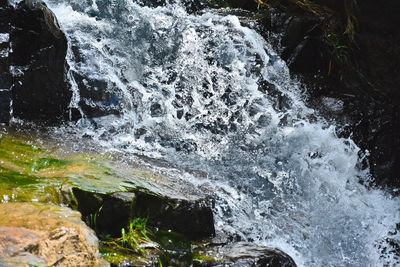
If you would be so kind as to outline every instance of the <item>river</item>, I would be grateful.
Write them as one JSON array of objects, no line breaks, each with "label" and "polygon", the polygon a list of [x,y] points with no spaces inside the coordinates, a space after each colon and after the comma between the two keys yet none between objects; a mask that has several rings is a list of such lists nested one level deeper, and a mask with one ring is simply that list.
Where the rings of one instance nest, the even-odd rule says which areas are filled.
[{"label": "river", "polygon": [[155,7],[133,0],[48,0],[48,4],[55,13],[69,40],[68,62],[70,66],[69,78],[73,86],[74,96],[71,106],[79,108],[84,117],[76,123],[57,130],[58,134],[89,138],[102,150],[122,152],[127,157],[144,157],[166,162],[160,168],[171,171],[188,170],[179,176],[214,197],[217,236],[234,241],[243,240],[279,248],[291,255],[299,266],[394,266],[399,262],[386,239],[400,240],[400,236],[395,230],[400,218],[400,200],[380,190],[365,188],[371,177],[368,169],[361,169],[360,150],[351,139],[337,137],[336,126],[328,123],[305,104],[306,90],[298,81],[292,78],[286,65],[269,44],[255,31],[242,25],[238,17],[210,9],[190,15],[180,3],[172,3]]}]

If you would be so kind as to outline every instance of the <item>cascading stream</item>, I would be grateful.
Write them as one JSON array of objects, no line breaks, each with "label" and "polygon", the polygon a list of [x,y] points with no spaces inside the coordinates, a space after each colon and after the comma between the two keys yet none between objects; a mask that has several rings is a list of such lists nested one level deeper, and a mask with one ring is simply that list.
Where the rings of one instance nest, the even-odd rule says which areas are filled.
[{"label": "cascading stream", "polygon": [[215,214],[218,234],[237,240],[245,240],[280,248],[291,255],[299,266],[367,266],[395,265],[399,260],[384,240],[388,237],[399,241],[399,234],[395,235],[396,222],[400,222],[398,198],[392,198],[381,191],[367,189],[358,182],[369,180],[368,171],[359,169],[359,149],[351,139],[338,138],[335,133],[335,127],[326,123],[304,104],[301,85],[292,79],[285,64],[262,37],[252,30],[242,26],[236,16],[222,16],[210,11],[195,15],[187,13],[180,4],[170,4],[160,7],[146,7],[131,0],[111,1],[48,0],[49,5],[56,14],[69,39],[70,45],[68,60],[71,67],[70,76],[75,96],[72,105],[80,108],[85,117],[73,127],[77,135],[91,136],[101,147],[164,160],[178,167],[204,171],[208,176],[201,179],[188,173],[183,178],[208,191],[216,200]]}]

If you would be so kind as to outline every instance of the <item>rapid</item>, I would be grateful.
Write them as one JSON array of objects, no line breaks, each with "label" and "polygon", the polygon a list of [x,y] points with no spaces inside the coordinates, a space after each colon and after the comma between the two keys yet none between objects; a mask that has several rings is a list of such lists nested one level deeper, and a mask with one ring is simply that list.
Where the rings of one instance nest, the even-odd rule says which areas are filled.
[{"label": "rapid", "polygon": [[60,134],[89,138],[103,151],[118,151],[131,158],[147,158],[164,163],[154,167],[171,173],[209,194],[215,201],[214,213],[218,237],[234,241],[242,240],[279,248],[291,255],[299,266],[394,266],[400,262],[387,240],[400,240],[395,224],[400,222],[400,200],[380,190],[366,187],[371,178],[368,169],[361,168],[362,154],[356,144],[349,138],[337,137],[336,125],[330,124],[305,104],[306,88],[291,76],[287,67],[270,45],[256,31],[242,25],[239,17],[212,10],[189,14],[182,3],[169,3],[157,6],[131,0],[47,0],[48,5],[56,15],[69,40],[68,62],[70,66],[69,77],[74,93],[71,106],[79,109],[83,116],[79,121],[56,131]]}]

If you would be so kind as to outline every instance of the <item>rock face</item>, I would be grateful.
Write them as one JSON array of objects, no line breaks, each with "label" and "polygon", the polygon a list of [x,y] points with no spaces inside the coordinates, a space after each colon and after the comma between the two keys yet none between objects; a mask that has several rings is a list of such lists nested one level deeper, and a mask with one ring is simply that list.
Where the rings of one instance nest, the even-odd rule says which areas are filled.
[{"label": "rock face", "polygon": [[0,266],[26,266],[34,264],[53,266],[107,266],[106,262],[99,258],[97,239],[93,231],[86,226],[80,219],[80,214],[67,208],[45,205],[22,203],[10,203],[6,204],[0,204]]},{"label": "rock face", "polygon": [[12,51],[10,55],[11,72],[14,76],[12,92],[14,117],[35,121],[42,121],[54,123],[61,119],[66,119],[68,114],[67,111],[72,95],[67,81],[66,80],[67,64],[65,59],[67,51],[67,40],[59,25],[55,16],[47,7],[43,2],[36,2],[28,4],[24,1],[15,9],[12,24],[12,29],[10,35]]},{"label": "rock face", "polygon": [[[400,90],[398,90],[400,66],[400,32],[397,28],[400,20],[397,15],[400,10],[400,2],[395,0],[387,0],[383,6],[380,2],[370,0],[360,1],[323,1],[315,0],[313,3],[338,11],[330,16],[317,14],[299,10],[294,1],[276,1],[287,8],[267,8],[261,11],[264,17],[260,21],[260,33],[265,37],[269,37],[267,33],[273,32],[283,37],[275,46],[279,54],[286,62],[292,73],[300,77],[308,88],[309,98],[309,105],[330,119],[334,118],[340,125],[353,125],[352,127],[344,126],[345,130],[339,131],[339,135],[346,137],[350,136],[363,151],[369,150],[368,162],[364,162],[365,167],[369,166],[371,173],[375,179],[375,184],[381,187],[392,189],[395,194],[399,194],[400,182],[399,174],[400,168]],[[350,44],[345,42],[345,38],[340,36],[345,30],[340,30],[340,20],[348,23],[348,14],[343,10],[346,4],[357,2],[353,15],[356,16],[355,25],[354,43]],[[320,102],[325,96],[344,102],[342,115],[332,114],[320,106]]]},{"label": "rock face", "polygon": [[290,256],[280,250],[256,245],[249,243],[242,242],[238,243],[221,246],[204,247],[196,252],[195,258],[193,266],[198,267],[221,266],[243,266],[274,267],[296,267],[296,264]]},{"label": "rock face", "polygon": [[69,106],[72,96],[69,83],[66,78],[68,66],[65,60],[68,46],[66,36],[62,32],[55,16],[42,1],[23,1],[15,8],[9,5],[7,1],[0,1],[0,123],[8,123],[11,109],[13,112],[13,116],[22,119],[53,124],[69,118],[70,111]]}]

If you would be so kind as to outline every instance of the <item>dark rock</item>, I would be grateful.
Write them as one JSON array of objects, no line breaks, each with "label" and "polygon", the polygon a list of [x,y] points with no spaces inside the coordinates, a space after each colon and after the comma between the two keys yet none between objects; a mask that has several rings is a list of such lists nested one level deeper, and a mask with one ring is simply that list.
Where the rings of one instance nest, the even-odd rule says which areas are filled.
[{"label": "dark rock", "polygon": [[105,197],[102,207],[97,218],[98,222],[97,225],[99,232],[107,233],[113,236],[117,236],[121,234],[121,229],[127,227],[129,224],[129,222],[132,218],[132,214],[133,204],[135,200],[135,193],[123,192],[125,193],[114,193]]},{"label": "dark rock", "polygon": [[23,2],[18,5],[14,12],[14,18],[10,35],[12,46],[12,51],[10,54],[10,62],[12,67],[14,78],[12,93],[13,101],[13,115],[20,118],[35,121],[41,121],[49,123],[59,123],[60,119],[67,119],[68,115],[68,108],[72,95],[69,84],[66,78],[66,74],[68,67],[65,59],[67,51],[67,40],[59,25],[55,16],[47,7],[43,2],[36,2],[29,4]]},{"label": "dark rock", "polygon": [[[9,34],[0,32],[0,123],[8,123],[10,119],[10,113],[11,93],[10,89],[12,82],[12,78],[9,72],[9,61],[8,57],[9,51]],[[0,21],[0,31],[3,25]],[[1,14],[1,8],[0,11]]]},{"label": "dark rock", "polygon": [[9,0],[0,0],[0,8],[3,7],[5,7],[9,5]]},{"label": "dark rock", "polygon": [[8,122],[10,119],[10,110],[11,92],[8,90],[0,89],[0,123],[8,123]]},{"label": "dark rock", "polygon": [[90,79],[82,76],[76,72],[72,72],[73,77],[76,82],[79,89],[80,95],[81,100],[79,104],[83,111],[85,115],[89,118],[99,117],[109,115],[117,115],[120,113],[121,107],[120,108],[121,98],[117,94],[112,92],[116,85],[109,81],[105,79]]},{"label": "dark rock", "polygon": [[74,187],[76,188],[72,188],[72,192],[77,202],[78,203],[73,203],[78,205],[78,209],[82,214],[84,216],[90,216],[91,214],[95,215],[94,214],[98,213],[103,203],[103,199],[105,198],[106,194],[99,193],[87,191]]},{"label": "dark rock", "polygon": [[185,237],[177,233],[171,231],[167,231],[159,230],[154,235],[154,240],[158,245],[162,252],[160,258],[164,266],[181,266],[183,267],[188,266],[192,266],[193,262],[193,256],[191,244]]},{"label": "dark rock", "polygon": [[[0,0],[0,10],[4,10],[9,8],[11,7],[9,3],[9,1],[5,0]],[[1,18],[0,16],[0,22],[3,21],[4,21],[5,17],[6,16],[2,16]],[[6,13],[0,13],[0,14],[4,15]]]},{"label": "dark rock", "polygon": [[370,0],[358,1],[358,17],[359,27],[356,33],[358,49],[356,50],[357,60],[363,73],[371,80],[376,88],[387,95],[389,99],[396,100],[397,106],[400,101],[400,92],[399,88],[400,80],[400,31],[397,29],[400,24],[400,17],[397,15],[400,11],[400,2],[395,0],[387,0],[384,5],[379,2]]},{"label": "dark rock", "polygon": [[324,69],[328,66],[328,61],[324,58],[324,54],[322,50],[323,44],[319,38],[306,37],[301,43],[299,43],[286,60],[288,66],[290,70],[296,73],[300,73],[304,74],[309,73],[316,73]]},{"label": "dark rock", "polygon": [[135,216],[148,218],[148,224],[160,228],[174,231],[182,234],[191,240],[195,240],[209,237],[214,235],[215,233],[214,223],[212,211],[205,199],[194,200],[179,199],[162,196],[144,191],[138,191],[136,194],[134,209]]},{"label": "dark rock", "polygon": [[279,267],[296,267],[294,260],[288,255],[280,250],[248,243],[241,242],[239,243],[224,245],[216,245],[212,244],[205,247],[200,247],[195,250],[195,254],[193,266],[198,267],[209,267],[213,266],[217,267],[236,266]]},{"label": "dark rock", "polygon": [[289,68],[292,72],[304,74],[311,73],[315,73],[319,70],[327,67],[328,65],[324,51],[323,35],[320,29],[320,22],[316,19],[305,17],[291,17],[285,22],[286,26],[286,29],[282,38],[281,44],[284,48],[281,55],[281,58],[286,61]]},{"label": "dark rock", "polygon": [[1,73],[0,71],[0,90],[3,89],[7,89],[7,90],[11,88],[12,82],[12,78],[10,74],[6,72]]},{"label": "dark rock", "polygon": [[103,194],[92,192],[82,190],[78,188],[74,188],[73,193],[78,203],[78,209],[89,224],[96,213],[96,230],[103,234],[119,235],[123,227],[127,227],[133,218],[147,218],[147,225],[166,230],[171,230],[175,232],[183,234],[188,239],[195,240],[210,237],[215,234],[213,215],[206,199],[189,200],[184,198],[175,198],[170,196],[153,193],[145,189],[135,189],[134,192],[125,192],[109,194]]},{"label": "dark rock", "polygon": [[398,188],[400,188],[400,178],[399,174],[400,170],[400,111],[397,106],[391,103],[385,97],[377,97],[373,99],[366,97],[357,97],[357,99],[352,99],[351,103],[347,98],[345,102],[345,114],[350,117],[350,120],[356,122],[352,128],[352,133],[354,141],[364,150],[369,150],[368,158],[370,170],[374,177],[374,184],[378,186],[393,189],[395,194],[399,194]]}]

